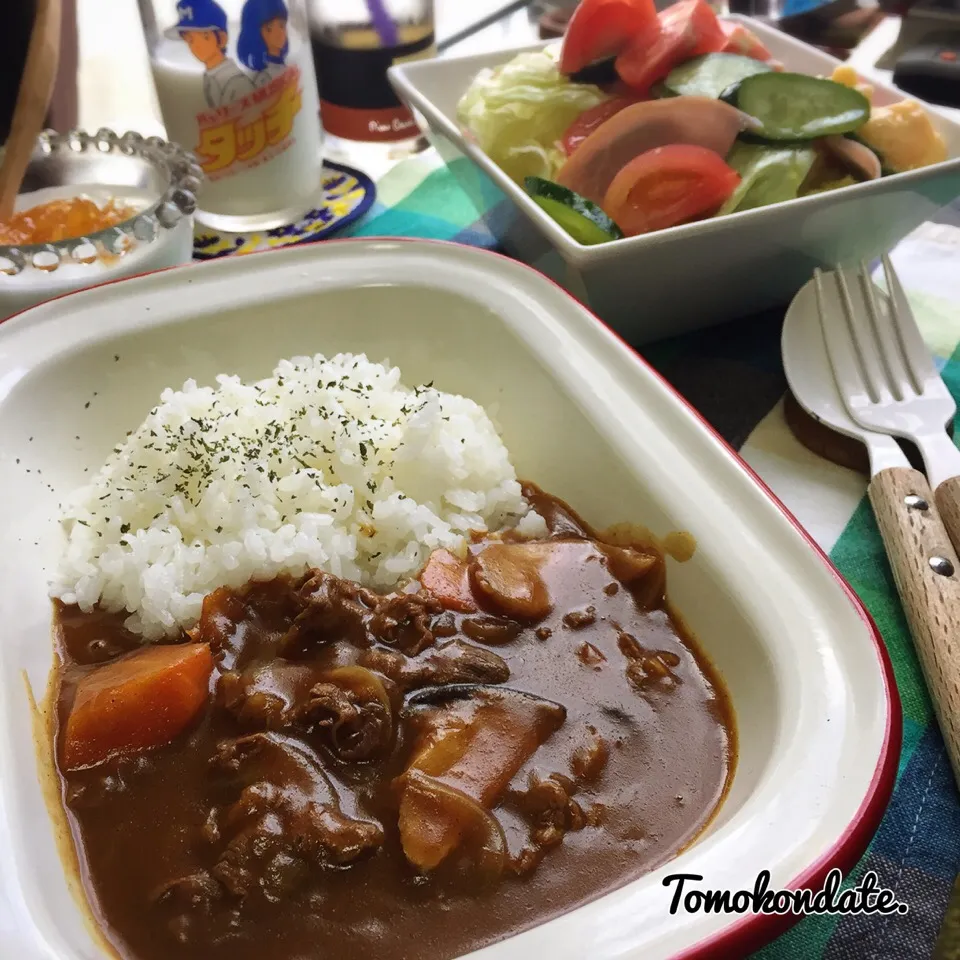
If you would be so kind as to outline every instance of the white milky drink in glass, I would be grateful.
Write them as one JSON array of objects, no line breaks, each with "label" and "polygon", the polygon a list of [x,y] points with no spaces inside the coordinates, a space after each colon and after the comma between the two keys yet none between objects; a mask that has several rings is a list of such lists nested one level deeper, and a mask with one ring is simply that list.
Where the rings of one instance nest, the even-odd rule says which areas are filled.
[{"label": "white milky drink in glass", "polygon": [[323,140],[317,86],[303,0],[138,0],[147,40],[155,86],[168,137],[194,153],[207,178],[198,195],[197,219],[216,229],[234,232],[273,228],[298,219],[313,202],[320,190]]}]

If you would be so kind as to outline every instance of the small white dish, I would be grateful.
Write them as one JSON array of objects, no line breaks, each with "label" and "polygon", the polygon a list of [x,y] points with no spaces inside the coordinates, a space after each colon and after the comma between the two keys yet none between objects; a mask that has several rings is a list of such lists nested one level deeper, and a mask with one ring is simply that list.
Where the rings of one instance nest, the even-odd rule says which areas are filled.
[{"label": "small white dish", "polygon": [[[816,268],[850,260],[871,259],[888,250],[960,194],[960,124],[929,107],[931,117],[945,139],[951,159],[926,168],[770,206],[596,246],[582,246],[530,199],[463,131],[457,119],[457,103],[478,71],[513,59],[519,49],[458,58],[446,58],[392,66],[388,74],[399,96],[414,110],[428,135],[507,251],[552,277],[635,345],[709,326],[788,302]],[[746,24],[787,70],[828,77],[841,61],[754,19],[732,16],[725,19]],[[878,105],[905,98],[894,87],[876,82]],[[522,48],[540,49],[557,41]]]},{"label": "small white dish", "polygon": [[64,545],[57,505],[149,411],[162,389],[193,377],[202,385],[222,371],[259,379],[281,358],[307,353],[361,352],[398,365],[410,382],[434,381],[439,389],[467,394],[494,413],[519,474],[566,500],[597,527],[630,520],[660,536],[685,529],[698,541],[692,560],[668,563],[668,594],[727,683],[736,715],[740,755],[729,795],[704,836],[667,865],[583,907],[478,952],[484,959],[625,960],[738,956],[759,946],[791,922],[783,916],[669,913],[672,892],[661,881],[672,872],[701,873],[710,889],[752,890],[759,872],[770,870],[770,888],[819,887],[830,868],[851,869],[874,834],[891,793],[899,760],[901,712],[889,660],[873,623],[832,565],[745,465],[645,363],[561,289],[520,263],[466,247],[417,241],[335,241],[147,275],[40,305],[0,326],[0,736],[0,943],[17,960],[90,960],[103,956],[72,893],[39,783],[31,708],[24,680],[42,697],[52,664],[51,610],[46,583]]},{"label": "small white dish", "polygon": [[0,320],[38,303],[105,282],[191,262],[193,250],[193,214],[196,204],[195,194],[203,179],[203,172],[193,157],[174,144],[157,137],[146,139],[131,131],[122,136],[103,128],[93,135],[77,129],[62,135],[50,130],[41,134],[26,173],[23,189],[14,206],[18,213],[51,201],[84,196],[102,206],[112,199],[135,211],[126,221],[84,237],[74,237],[52,243],[11,246],[0,245]]}]

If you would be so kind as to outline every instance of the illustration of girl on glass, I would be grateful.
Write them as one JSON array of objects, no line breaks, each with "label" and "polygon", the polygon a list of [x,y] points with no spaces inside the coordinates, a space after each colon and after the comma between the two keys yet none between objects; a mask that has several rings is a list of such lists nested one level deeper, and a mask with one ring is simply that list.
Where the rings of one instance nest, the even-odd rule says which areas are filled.
[{"label": "illustration of girl on glass", "polygon": [[255,73],[254,82],[258,87],[267,84],[286,70],[285,62],[289,49],[287,30],[288,11],[283,0],[247,0],[241,14],[241,28],[237,48],[238,58],[243,65]]}]

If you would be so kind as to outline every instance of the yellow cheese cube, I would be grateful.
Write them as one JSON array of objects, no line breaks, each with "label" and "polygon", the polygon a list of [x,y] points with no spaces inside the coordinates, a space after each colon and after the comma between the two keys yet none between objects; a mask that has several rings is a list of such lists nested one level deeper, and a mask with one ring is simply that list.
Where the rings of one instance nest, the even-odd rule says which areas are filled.
[{"label": "yellow cheese cube", "polygon": [[870,120],[856,131],[858,136],[878,153],[887,167],[896,172],[901,172],[927,166],[947,159],[947,148],[942,138],[934,127],[928,114],[920,104],[912,100],[905,100],[890,105],[873,109]]},{"label": "yellow cheese cube", "polygon": [[874,90],[872,86],[862,82],[854,69],[847,65],[840,65],[834,71],[830,78],[835,82],[851,88],[855,89],[871,101]]}]

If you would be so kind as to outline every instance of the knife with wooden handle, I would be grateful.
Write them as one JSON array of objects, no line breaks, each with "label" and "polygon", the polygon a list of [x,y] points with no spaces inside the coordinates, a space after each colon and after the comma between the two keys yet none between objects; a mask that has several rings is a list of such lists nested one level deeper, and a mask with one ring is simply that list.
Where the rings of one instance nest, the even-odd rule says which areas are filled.
[{"label": "knife with wooden handle", "polygon": [[871,480],[868,491],[916,649],[931,696],[955,777],[960,786],[960,561],[933,503],[930,488],[924,475],[910,467],[884,469]]},{"label": "knife with wooden handle", "polygon": [[936,505],[942,517],[952,541],[956,545],[960,545],[960,477],[952,477],[940,483],[935,492]]}]

